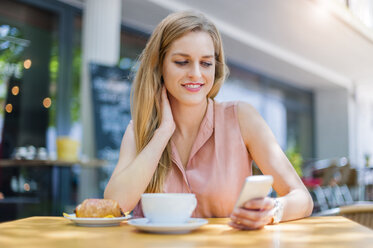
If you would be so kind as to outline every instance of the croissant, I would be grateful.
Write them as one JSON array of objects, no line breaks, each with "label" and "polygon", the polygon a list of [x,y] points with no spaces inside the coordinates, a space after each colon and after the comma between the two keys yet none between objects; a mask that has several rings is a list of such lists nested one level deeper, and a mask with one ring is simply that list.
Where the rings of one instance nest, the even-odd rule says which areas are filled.
[{"label": "croissant", "polygon": [[119,205],[115,200],[107,199],[86,199],[80,204],[76,207],[75,211],[76,217],[87,218],[102,218],[108,216],[120,217],[123,215]]}]

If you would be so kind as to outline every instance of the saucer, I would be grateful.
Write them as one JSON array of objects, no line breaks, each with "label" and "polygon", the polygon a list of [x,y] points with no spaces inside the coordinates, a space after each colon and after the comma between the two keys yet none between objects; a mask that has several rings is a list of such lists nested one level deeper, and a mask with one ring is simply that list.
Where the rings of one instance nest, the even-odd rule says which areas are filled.
[{"label": "saucer", "polygon": [[185,223],[178,224],[172,223],[153,223],[149,222],[149,220],[145,218],[141,218],[137,219],[132,219],[128,221],[128,224],[133,226],[142,231],[155,233],[170,234],[178,234],[187,233],[204,225],[208,223],[209,222],[205,219],[199,218],[191,218]]},{"label": "saucer", "polygon": [[80,218],[75,216],[75,214],[69,214],[63,217],[70,220],[75,224],[79,226],[92,227],[99,227],[114,226],[118,226],[121,222],[130,218],[131,218],[131,215],[123,216],[124,217],[104,218]]}]

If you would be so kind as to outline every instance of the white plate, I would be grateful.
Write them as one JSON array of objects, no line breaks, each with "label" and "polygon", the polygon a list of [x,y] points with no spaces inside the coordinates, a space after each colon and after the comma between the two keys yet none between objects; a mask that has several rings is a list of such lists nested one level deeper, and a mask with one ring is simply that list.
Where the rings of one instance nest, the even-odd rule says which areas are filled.
[{"label": "white plate", "polygon": [[123,217],[105,218],[80,218],[75,216],[75,214],[69,214],[69,216],[63,216],[66,218],[70,220],[79,226],[93,227],[97,227],[114,226],[118,225],[123,221],[128,219],[131,218],[131,214]]},{"label": "white plate", "polygon": [[203,225],[207,224],[209,222],[205,219],[197,218],[190,218],[187,223],[179,224],[155,223],[151,223],[148,219],[144,218],[141,218],[137,219],[133,219],[128,221],[128,224],[133,226],[140,230],[147,232],[171,234],[177,234],[190,232],[190,231],[198,228]]}]

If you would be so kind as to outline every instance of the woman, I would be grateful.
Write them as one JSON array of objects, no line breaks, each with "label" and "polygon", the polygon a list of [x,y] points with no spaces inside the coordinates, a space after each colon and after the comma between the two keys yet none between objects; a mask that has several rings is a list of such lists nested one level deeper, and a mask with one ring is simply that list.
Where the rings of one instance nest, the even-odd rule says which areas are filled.
[{"label": "woman", "polygon": [[[248,104],[242,102],[228,103],[218,103],[213,101],[225,79],[228,70],[225,64],[221,38],[215,26],[203,15],[191,12],[182,12],[169,15],[157,26],[149,40],[140,58],[140,65],[134,81],[132,105],[132,122],[128,125],[122,141],[119,160],[105,191],[105,197],[117,200],[124,211],[134,210],[134,214],[141,214],[139,201],[143,192],[177,192],[194,193],[199,203],[194,213],[195,217],[231,217],[230,226],[240,229],[257,229],[274,222],[290,220],[310,216],[313,206],[312,199],[278,144],[269,128],[259,114]],[[263,173],[272,175],[274,179],[273,187],[280,197],[275,199],[267,197],[246,202],[243,208],[234,209],[234,204],[238,197],[245,178],[251,174],[252,159],[254,160]]]}]

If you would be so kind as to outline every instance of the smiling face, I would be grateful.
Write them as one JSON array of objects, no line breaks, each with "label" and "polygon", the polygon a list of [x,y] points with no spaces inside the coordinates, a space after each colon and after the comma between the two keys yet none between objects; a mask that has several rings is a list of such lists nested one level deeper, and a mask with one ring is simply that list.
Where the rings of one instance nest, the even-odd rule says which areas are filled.
[{"label": "smiling face", "polygon": [[165,56],[163,63],[162,75],[164,80],[165,85],[169,93],[171,103],[178,103],[187,105],[206,104],[206,97],[213,85],[215,72],[215,56],[214,45],[212,39],[208,33],[200,31],[196,32],[189,32],[173,42],[170,47]]}]

